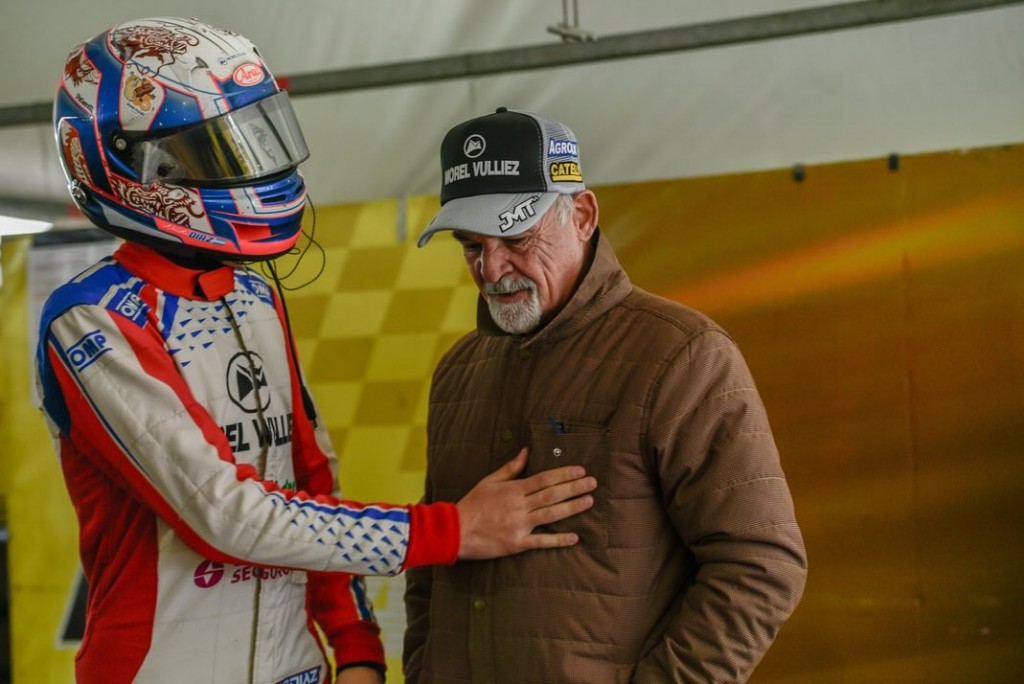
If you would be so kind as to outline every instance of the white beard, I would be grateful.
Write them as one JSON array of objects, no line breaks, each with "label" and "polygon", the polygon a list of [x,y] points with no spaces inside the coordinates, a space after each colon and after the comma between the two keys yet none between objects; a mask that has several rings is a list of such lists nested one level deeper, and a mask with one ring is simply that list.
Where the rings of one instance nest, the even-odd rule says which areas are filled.
[{"label": "white beard", "polygon": [[494,300],[489,295],[485,297],[491,317],[499,328],[508,334],[525,334],[536,328],[541,323],[542,313],[536,286],[534,282],[527,278],[504,278],[494,283],[485,284],[485,295],[507,294],[522,290],[529,290],[529,296],[526,300],[510,303],[504,303]]}]

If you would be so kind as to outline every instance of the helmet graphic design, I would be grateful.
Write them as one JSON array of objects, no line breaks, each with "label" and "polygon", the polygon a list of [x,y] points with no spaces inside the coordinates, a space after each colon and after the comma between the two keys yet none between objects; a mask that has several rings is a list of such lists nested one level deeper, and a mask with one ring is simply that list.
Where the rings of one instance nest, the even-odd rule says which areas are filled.
[{"label": "helmet graphic design", "polygon": [[94,224],[124,238],[183,255],[205,253],[229,259],[268,259],[285,253],[297,242],[306,198],[305,183],[297,168],[309,153],[286,92],[280,89],[253,44],[243,37],[190,19],[154,18],[122,23],[76,47],[68,56],[54,103],[54,125],[60,159],[74,200]]}]

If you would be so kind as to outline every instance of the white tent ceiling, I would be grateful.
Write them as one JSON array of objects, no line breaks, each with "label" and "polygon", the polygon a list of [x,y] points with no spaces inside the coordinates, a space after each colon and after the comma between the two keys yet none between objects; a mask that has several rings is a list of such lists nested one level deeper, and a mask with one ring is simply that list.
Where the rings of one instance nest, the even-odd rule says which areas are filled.
[{"label": "white tent ceiling", "polygon": [[[1024,142],[1024,3],[931,18],[734,45],[511,73],[294,97],[295,107],[313,153],[303,167],[314,200],[321,205],[438,192],[437,145],[449,126],[502,105],[541,112],[569,123],[580,139],[584,172],[590,185],[707,175],[837,161]],[[306,0],[299,2],[180,0],[172,4],[155,0],[1,0],[0,45],[6,67],[0,79],[0,110],[49,101],[69,47],[116,23],[146,16],[194,16],[253,39],[278,77],[561,43],[547,28],[563,20],[563,4],[555,0],[378,0],[374,1]],[[579,26],[597,38],[831,5],[820,0],[578,0]],[[0,126],[0,210],[68,200],[48,124]]]}]

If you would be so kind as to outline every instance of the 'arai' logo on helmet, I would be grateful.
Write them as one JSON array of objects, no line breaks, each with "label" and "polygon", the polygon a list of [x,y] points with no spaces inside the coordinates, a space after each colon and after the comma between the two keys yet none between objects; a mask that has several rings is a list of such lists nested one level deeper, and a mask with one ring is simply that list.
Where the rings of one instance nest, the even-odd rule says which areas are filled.
[{"label": "'arai' logo on helmet", "polygon": [[240,66],[234,70],[232,77],[235,83],[244,87],[257,85],[264,80],[264,71],[260,66],[252,63],[247,63]]}]

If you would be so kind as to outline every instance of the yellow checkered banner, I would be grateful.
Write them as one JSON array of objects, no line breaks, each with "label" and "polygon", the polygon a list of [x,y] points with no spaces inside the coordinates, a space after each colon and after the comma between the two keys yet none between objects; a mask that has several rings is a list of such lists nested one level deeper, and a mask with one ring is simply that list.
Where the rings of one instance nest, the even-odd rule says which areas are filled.
[{"label": "yellow checkered banner", "polygon": [[5,484],[9,538],[12,673],[14,682],[69,682],[73,680],[73,656],[81,640],[84,623],[85,586],[80,571],[74,513],[64,487],[56,454],[38,406],[32,373],[38,313],[51,290],[112,250],[113,239],[31,250],[29,237],[3,240],[3,376],[3,407],[0,416],[0,473]]},{"label": "yellow checkered banner", "polygon": [[[425,465],[425,432],[429,386],[433,366],[450,344],[475,326],[476,289],[465,268],[460,246],[453,240],[435,240],[429,249],[417,249],[414,241],[437,207],[435,196],[317,209],[314,238],[323,247],[323,262],[311,248],[297,265],[282,258],[281,272],[295,271],[283,284],[304,283],[324,267],[315,282],[285,294],[298,351],[312,392],[339,456],[341,485],[344,497],[362,501],[415,502],[422,496]],[[401,681],[401,648],[405,622],[403,602],[404,577],[368,578],[367,585],[381,626],[388,660],[389,681]]]},{"label": "yellow checkered banner", "polygon": [[3,239],[3,405],[0,443],[9,535],[10,622],[13,682],[72,682],[74,648],[78,643],[64,644],[65,620],[73,603],[78,574],[77,536],[73,512],[64,487],[55,452],[32,393],[31,334],[28,282],[29,238]]},{"label": "yellow checkered banner", "polygon": [[[1024,516],[1024,460],[1021,456],[1024,353],[1024,146],[810,166],[800,176],[784,170],[596,188],[603,228],[634,284],[702,310],[727,328],[744,351],[769,413],[808,548],[811,569],[804,599],[753,676],[753,682],[890,681],[1017,681],[1024,633],[1017,608],[1024,603],[1020,521]],[[432,367],[453,341],[474,327],[476,293],[457,243],[443,234],[420,250],[414,241],[437,207],[436,196],[317,208],[314,238],[324,249],[281,261],[286,287],[314,281],[285,295],[306,376],[340,459],[342,489],[349,499],[411,503],[420,498],[424,471],[427,400]],[[27,243],[4,244],[3,477],[10,533],[14,682],[70,682],[74,644],[61,641],[74,631],[74,597],[79,588],[74,521],[47,433],[31,399],[28,352]],[[369,581],[389,660],[389,682],[400,682],[404,579]]]}]

